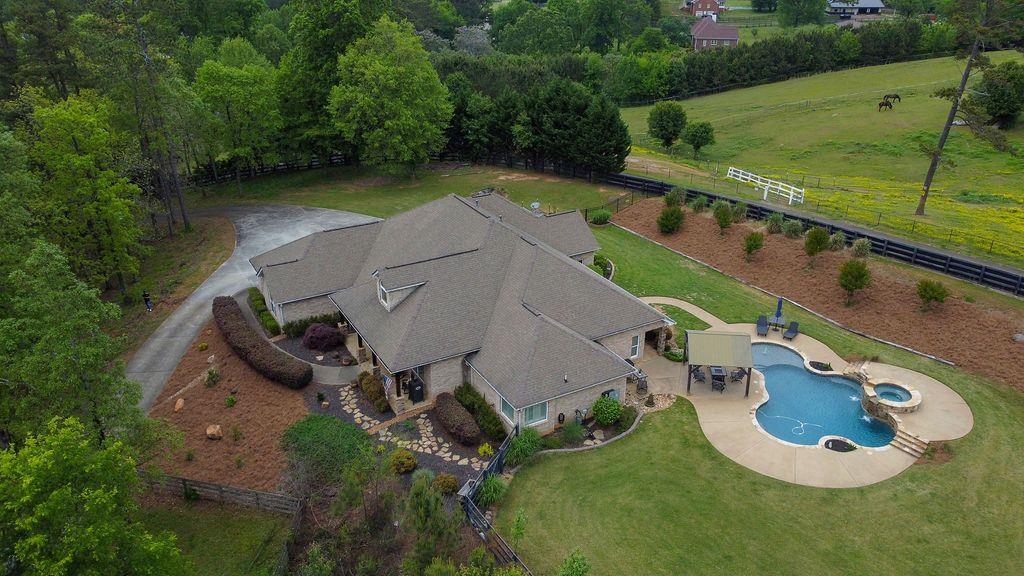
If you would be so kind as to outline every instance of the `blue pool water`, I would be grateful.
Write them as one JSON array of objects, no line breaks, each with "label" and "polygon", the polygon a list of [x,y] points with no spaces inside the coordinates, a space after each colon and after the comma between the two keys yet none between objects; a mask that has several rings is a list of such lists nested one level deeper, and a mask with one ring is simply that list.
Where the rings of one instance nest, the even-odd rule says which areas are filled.
[{"label": "blue pool water", "polygon": [[908,402],[911,398],[911,393],[902,387],[890,384],[879,384],[875,386],[875,393],[882,399],[897,402]]},{"label": "blue pool water", "polygon": [[861,406],[861,387],[859,383],[846,378],[814,374],[804,368],[802,356],[787,348],[772,344],[752,344],[752,350],[755,367],[764,374],[769,400],[757,409],[756,418],[762,428],[779,439],[795,444],[816,445],[823,436],[838,435],[865,447],[879,447],[888,444],[894,437],[894,431],[890,426],[866,413]]}]

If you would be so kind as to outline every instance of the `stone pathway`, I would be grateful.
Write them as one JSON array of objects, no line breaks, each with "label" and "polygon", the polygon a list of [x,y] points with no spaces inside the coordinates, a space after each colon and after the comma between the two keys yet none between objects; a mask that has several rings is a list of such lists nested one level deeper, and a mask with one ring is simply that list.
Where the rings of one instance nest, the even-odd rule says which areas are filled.
[{"label": "stone pathway", "polygon": [[477,456],[469,457],[456,453],[453,445],[442,436],[435,434],[433,424],[426,414],[421,414],[414,419],[418,435],[418,439],[403,439],[392,433],[390,428],[386,428],[379,433],[380,440],[419,453],[436,456],[444,461],[461,466],[467,466],[476,471],[481,471],[488,463]]},{"label": "stone pathway", "polygon": [[339,398],[341,402],[341,409],[352,416],[355,424],[364,430],[368,430],[382,423],[381,421],[373,417],[362,412],[358,405],[358,391],[354,388],[350,386],[341,386],[339,392]]}]

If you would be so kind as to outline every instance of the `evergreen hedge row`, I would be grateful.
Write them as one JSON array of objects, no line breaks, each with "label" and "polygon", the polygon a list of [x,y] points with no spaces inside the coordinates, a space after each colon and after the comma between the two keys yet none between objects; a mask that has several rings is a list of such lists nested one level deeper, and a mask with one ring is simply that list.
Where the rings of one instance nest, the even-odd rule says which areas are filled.
[{"label": "evergreen hedge row", "polygon": [[260,334],[247,322],[237,301],[230,297],[220,296],[213,300],[213,315],[219,329],[235,353],[259,373],[269,379],[294,389],[303,388],[312,381],[312,366],[297,359],[276,348]]}]

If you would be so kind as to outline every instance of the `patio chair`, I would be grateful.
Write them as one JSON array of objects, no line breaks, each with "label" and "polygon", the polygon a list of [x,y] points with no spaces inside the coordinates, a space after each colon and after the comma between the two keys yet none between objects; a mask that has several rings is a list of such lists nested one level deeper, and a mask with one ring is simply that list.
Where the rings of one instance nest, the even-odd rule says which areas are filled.
[{"label": "patio chair", "polygon": [[790,323],[788,328],[783,335],[783,339],[793,340],[799,333],[798,322],[794,321]]},{"label": "patio chair", "polygon": [[712,379],[712,391],[718,391],[723,394],[726,386],[726,382],[724,378],[720,379]]},{"label": "patio chair", "polygon": [[767,336],[769,331],[769,327],[766,315],[760,315],[757,320],[756,329],[757,327],[757,336]]},{"label": "patio chair", "polygon": [[738,368],[730,373],[730,378],[734,381],[739,381],[743,379],[747,375],[747,371],[743,368]]},{"label": "patio chair", "polygon": [[702,383],[706,382],[706,377],[703,371],[699,369],[693,369],[692,372],[693,380]]}]

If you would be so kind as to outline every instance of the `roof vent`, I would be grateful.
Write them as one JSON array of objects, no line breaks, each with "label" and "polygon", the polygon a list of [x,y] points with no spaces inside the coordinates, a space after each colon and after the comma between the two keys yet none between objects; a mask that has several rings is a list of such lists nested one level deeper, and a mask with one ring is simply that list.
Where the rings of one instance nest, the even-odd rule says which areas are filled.
[{"label": "roof vent", "polygon": [[563,377],[563,381],[567,383],[568,383],[569,379],[568,375],[566,373]]},{"label": "roof vent", "polygon": [[541,210],[541,204],[539,201],[535,201],[530,204],[530,208],[534,215],[538,217],[542,216],[544,214]]}]

